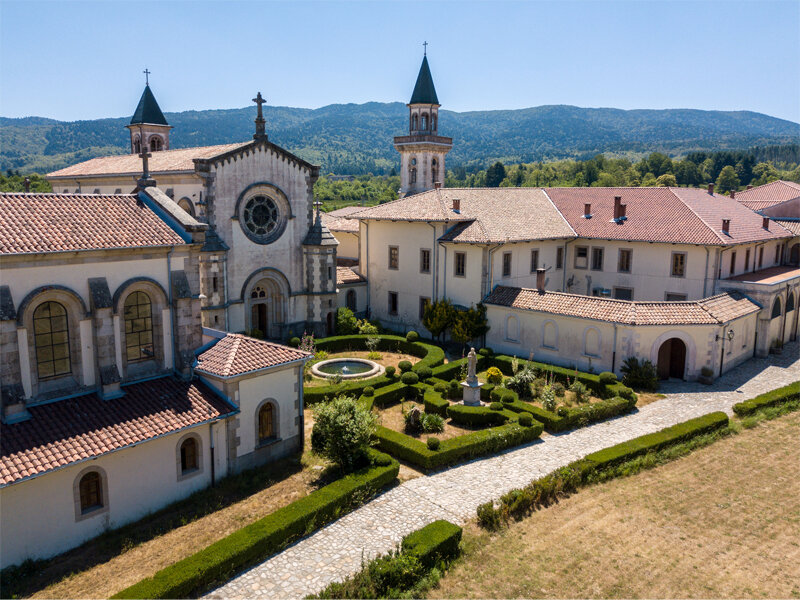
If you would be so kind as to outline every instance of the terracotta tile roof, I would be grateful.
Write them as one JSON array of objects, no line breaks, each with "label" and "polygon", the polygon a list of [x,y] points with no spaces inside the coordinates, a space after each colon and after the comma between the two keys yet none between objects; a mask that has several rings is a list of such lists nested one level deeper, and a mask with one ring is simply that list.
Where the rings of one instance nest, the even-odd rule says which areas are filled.
[{"label": "terracotta tile roof", "polygon": [[[185,148],[154,152],[149,160],[149,169],[153,175],[175,171],[194,171],[193,159],[211,158],[246,145],[253,142],[241,142],[243,143]],[[107,175],[126,174],[139,175],[142,171],[142,159],[136,154],[125,154],[114,156],[100,157],[92,159],[49,173],[46,178]]]},{"label": "terracotta tile roof", "polygon": [[122,387],[126,395],[115,400],[103,400],[96,393],[27,408],[32,418],[17,424],[0,424],[0,487],[84,460],[94,458],[166,434],[216,419],[234,412],[234,408],[201,382],[183,382],[171,376]]},{"label": "terracotta tile roof", "polygon": [[210,348],[198,356],[195,371],[223,377],[230,377],[302,359],[311,357],[310,353],[286,346],[253,338],[239,334],[233,334],[229,333]]},{"label": "terracotta tile roof", "polygon": [[173,246],[185,243],[182,238],[151,210],[144,205],[138,203],[135,195],[32,194],[0,193],[0,254],[42,253],[119,248]]},{"label": "terracotta tile roof", "polygon": [[773,284],[786,281],[800,277],[800,268],[792,266],[776,266],[727,278],[725,281],[733,281],[754,283],[767,284]]},{"label": "terracotta tile roof", "polygon": [[368,280],[355,271],[352,267],[346,266],[337,266],[336,278],[338,286],[339,285],[365,282]]},{"label": "terracotta tile roof", "polygon": [[[576,234],[540,188],[443,188],[429,191],[354,213],[349,218],[385,219],[415,221],[436,221],[455,222],[454,227],[441,237],[441,241],[476,243],[572,238]],[[457,214],[452,207],[455,199],[459,200],[460,209]]]},{"label": "terracotta tile roof", "polygon": [[540,293],[534,289],[497,286],[485,299],[483,303],[567,316],[606,321],[632,325],[673,325],[720,324],[760,310],[759,306],[743,296],[733,293],[723,294],[698,301],[670,302],[639,302],[602,298],[557,292]]},{"label": "terracotta tile roof", "polygon": [[[359,233],[359,222],[356,220],[347,219],[342,216],[336,215],[332,213],[321,213],[322,223],[332,232],[336,232]],[[363,207],[353,207],[359,210]]]},{"label": "terracotta tile roof", "polygon": [[737,192],[735,196],[736,200],[753,210],[760,210],[800,197],[800,184],[787,181],[779,180],[770,183],[755,187],[749,190]]},{"label": "terracotta tile roof", "polygon": [[[718,194],[710,195],[706,190],[694,188],[593,188],[549,188],[545,190],[580,238],[587,238],[711,245],[726,245],[788,237],[790,233],[780,227],[768,232],[762,228],[762,217],[733,199]],[[626,207],[627,219],[617,223],[614,219],[614,196],[620,196]],[[722,232],[722,219],[731,219],[729,236]],[[592,218],[584,218],[584,203],[591,203]]]},{"label": "terracotta tile roof", "polygon": [[792,233],[796,236],[800,236],[800,220],[787,220],[776,218],[772,221],[776,222],[784,228]]}]

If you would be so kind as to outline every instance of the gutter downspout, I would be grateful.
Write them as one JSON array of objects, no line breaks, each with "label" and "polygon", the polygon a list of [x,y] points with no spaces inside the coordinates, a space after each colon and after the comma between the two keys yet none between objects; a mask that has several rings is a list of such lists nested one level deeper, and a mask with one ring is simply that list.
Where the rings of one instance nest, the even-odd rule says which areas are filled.
[{"label": "gutter downspout", "polygon": [[300,452],[302,453],[305,448],[305,436],[304,399],[304,390],[303,385],[304,371],[307,361],[304,361],[298,368],[298,378],[299,400],[299,418]]},{"label": "gutter downspout", "polygon": [[567,259],[568,253],[567,246],[572,242],[576,241],[577,238],[572,238],[574,239],[567,240],[563,246],[564,250],[563,262],[562,267],[563,271],[562,282],[562,292],[566,293],[567,264],[568,260]]},{"label": "gutter downspout", "polygon": [[707,291],[708,269],[710,254],[709,248],[705,247],[706,254],[706,258],[704,276],[703,298],[707,297],[706,293]]},{"label": "gutter downspout", "polygon": [[209,425],[210,447],[210,460],[211,464],[210,469],[211,482],[210,484],[212,488],[215,487],[215,450],[214,441],[213,422],[210,422]]},{"label": "gutter downspout", "polygon": [[444,258],[443,281],[443,298],[447,298],[446,292],[446,288],[447,266],[447,246],[441,243],[438,244],[444,248]]},{"label": "gutter downspout", "polygon": [[436,234],[436,225],[429,222],[425,222],[433,228],[432,261],[431,270],[433,275],[432,286],[432,302],[436,302],[437,298],[436,291],[437,293],[438,273],[438,263],[437,259],[438,255],[438,250]]},{"label": "gutter downspout", "polygon": [[617,341],[618,327],[617,322],[613,323],[614,332],[613,343],[612,362],[611,373],[615,373],[616,366],[617,346]]},{"label": "gutter downspout", "polygon": [[225,318],[225,325],[226,331],[230,331],[229,322],[229,310],[230,308],[228,304],[229,299],[228,292],[228,279],[227,258],[227,254],[223,259],[223,270],[224,292]]},{"label": "gutter downspout", "polygon": [[364,264],[365,269],[363,274],[367,281],[367,294],[366,311],[369,316],[371,316],[371,287],[369,273],[369,236],[368,221],[360,221],[364,226],[366,232],[365,241],[365,252],[366,258]]},{"label": "gutter downspout", "polygon": [[725,330],[728,326],[724,324],[721,339],[720,337],[721,343],[721,350],[720,359],[719,376],[721,377],[723,373],[724,353]]}]

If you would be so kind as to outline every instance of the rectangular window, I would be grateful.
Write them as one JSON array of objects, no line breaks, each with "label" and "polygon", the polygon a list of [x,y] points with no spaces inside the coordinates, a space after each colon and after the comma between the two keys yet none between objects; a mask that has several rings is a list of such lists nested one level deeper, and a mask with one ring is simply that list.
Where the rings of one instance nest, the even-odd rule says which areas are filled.
[{"label": "rectangular window", "polygon": [[420,273],[430,273],[431,269],[431,251],[428,249],[420,249]]},{"label": "rectangular window", "polygon": [[218,290],[218,279],[217,275],[214,275],[212,279],[212,286],[213,292],[217,292]]},{"label": "rectangular window", "polygon": [[603,255],[604,253],[603,248],[592,248],[592,270],[603,271]]},{"label": "rectangular window", "polygon": [[511,252],[504,252],[502,259],[502,277],[509,277],[511,274],[511,262],[512,256]]},{"label": "rectangular window", "polygon": [[328,280],[332,280],[333,278],[333,268],[330,266],[328,266],[327,269],[327,278]]},{"label": "rectangular window", "polygon": [[632,258],[632,250],[628,249],[620,249],[618,257],[618,272],[629,273],[631,272]]},{"label": "rectangular window", "polygon": [[396,271],[399,267],[399,248],[396,246],[389,246],[389,261],[388,268]]},{"label": "rectangular window", "polygon": [[589,250],[588,247],[582,246],[576,246],[575,251],[575,256],[574,267],[578,269],[586,269],[588,266],[588,254]]},{"label": "rectangular window", "polygon": [[745,255],[745,261],[744,270],[745,272],[749,271],[750,265],[750,249],[747,249]]},{"label": "rectangular window", "polygon": [[563,249],[564,248],[561,247],[557,248],[556,261],[556,269],[562,269],[563,267]]},{"label": "rectangular window", "polygon": [[633,300],[633,288],[615,287],[613,289],[613,296],[615,299],[626,300]]},{"label": "rectangular window", "polygon": [[764,248],[763,246],[759,248],[758,267],[760,269],[762,268],[763,262]]},{"label": "rectangular window", "polygon": [[736,257],[736,253],[734,250],[731,254],[730,265],[730,276],[733,276],[735,273]]},{"label": "rectangular window", "polygon": [[465,252],[456,252],[454,256],[454,275],[458,277],[465,277],[466,273],[466,256]]},{"label": "rectangular window", "polygon": [[665,301],[683,301],[687,300],[687,295],[679,293],[673,293],[667,292],[665,295]]},{"label": "rectangular window", "polygon": [[671,273],[671,277],[685,277],[686,269],[686,253],[678,252],[672,252]]},{"label": "rectangular window", "polygon": [[530,272],[532,273],[536,272],[539,267],[539,249],[535,249],[531,251],[531,261]]},{"label": "rectangular window", "polygon": [[398,293],[390,291],[388,294],[388,311],[390,315],[398,315]]},{"label": "rectangular window", "polygon": [[420,297],[419,302],[419,319],[422,320],[426,308],[430,303],[430,298],[426,297]]}]

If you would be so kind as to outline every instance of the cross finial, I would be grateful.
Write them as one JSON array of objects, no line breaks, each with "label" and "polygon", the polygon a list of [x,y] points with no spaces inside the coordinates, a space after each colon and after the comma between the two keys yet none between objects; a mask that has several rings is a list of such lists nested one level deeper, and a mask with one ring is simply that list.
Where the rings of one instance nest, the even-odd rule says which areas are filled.
[{"label": "cross finial", "polygon": [[143,72],[146,76],[146,85],[150,86],[149,85],[149,74],[151,74],[151,72],[146,68]]},{"label": "cross finial", "polygon": [[258,105],[257,114],[257,118],[255,119],[256,131],[254,135],[254,140],[267,139],[265,128],[265,121],[263,114],[262,106],[266,101],[259,91],[256,96],[257,97],[251,100]]},{"label": "cross finial", "polygon": [[424,50],[424,56],[426,56],[427,52],[427,48],[428,42],[426,41],[423,42]]}]

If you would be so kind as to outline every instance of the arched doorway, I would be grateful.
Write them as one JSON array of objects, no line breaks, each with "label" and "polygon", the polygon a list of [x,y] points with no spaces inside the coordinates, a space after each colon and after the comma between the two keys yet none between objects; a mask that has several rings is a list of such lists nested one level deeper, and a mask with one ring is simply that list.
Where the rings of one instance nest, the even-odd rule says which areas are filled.
[{"label": "arched doorway", "polygon": [[686,345],[680,338],[670,338],[663,343],[659,349],[658,353],[657,370],[660,379],[666,379],[673,378],[682,379],[684,378],[686,362]]},{"label": "arched doorway", "polygon": [[327,314],[327,324],[326,322],[327,330],[327,336],[331,336],[335,334],[335,320],[333,311]]},{"label": "arched doorway", "polygon": [[285,296],[279,282],[272,278],[263,278],[254,285],[249,295],[250,311],[250,330],[252,335],[260,336],[264,338],[279,339],[283,337],[283,325],[286,320],[286,314]]}]

